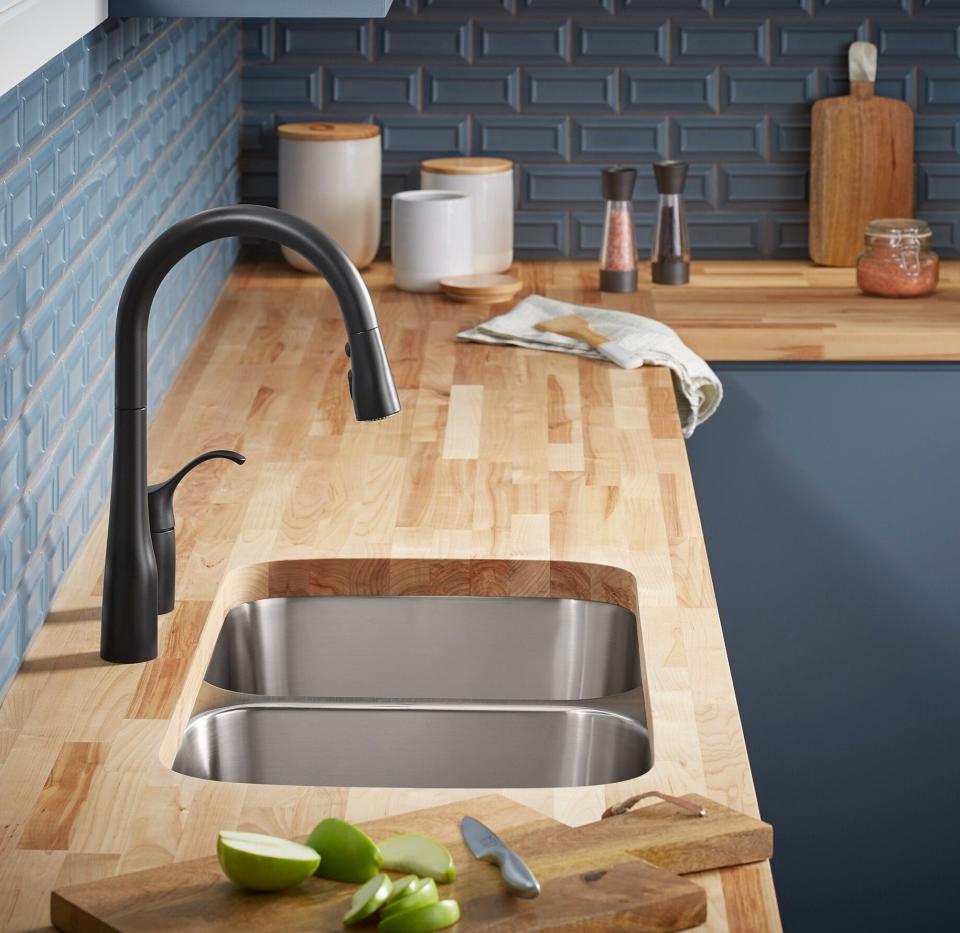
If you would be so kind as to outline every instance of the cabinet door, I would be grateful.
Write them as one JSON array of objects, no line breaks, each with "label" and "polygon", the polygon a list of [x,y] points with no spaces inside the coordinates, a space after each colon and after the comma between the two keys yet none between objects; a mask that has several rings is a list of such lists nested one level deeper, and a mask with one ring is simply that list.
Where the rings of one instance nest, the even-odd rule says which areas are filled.
[{"label": "cabinet door", "polygon": [[689,455],[761,812],[775,827],[774,873],[786,931],[893,930],[937,928],[954,914],[960,819],[955,801],[960,783],[960,369],[959,365],[720,364],[726,398],[715,416],[689,442]]}]

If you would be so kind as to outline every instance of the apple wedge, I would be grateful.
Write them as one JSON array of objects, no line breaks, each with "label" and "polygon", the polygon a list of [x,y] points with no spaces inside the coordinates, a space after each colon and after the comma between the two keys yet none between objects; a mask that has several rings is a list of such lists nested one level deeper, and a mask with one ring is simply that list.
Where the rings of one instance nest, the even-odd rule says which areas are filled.
[{"label": "apple wedge", "polygon": [[410,874],[393,881],[391,890],[385,903],[385,906],[410,894],[416,887],[419,880],[418,876]]},{"label": "apple wedge", "polygon": [[369,880],[354,893],[352,900],[351,908],[343,918],[342,922],[344,926],[348,928],[362,922],[376,912],[385,902],[392,888],[392,883],[389,876],[380,874]]},{"label": "apple wedge", "polygon": [[311,833],[306,844],[320,855],[320,863],[316,873],[321,877],[338,881],[362,884],[378,874],[382,863],[382,856],[376,844],[363,832],[348,822],[335,818],[329,818],[320,822]]},{"label": "apple wedge", "polygon": [[447,899],[431,905],[401,912],[381,920],[378,926],[378,933],[434,933],[452,926],[460,921],[460,910],[457,900]]},{"label": "apple wedge", "polygon": [[380,852],[383,858],[383,867],[389,870],[414,873],[420,876],[434,879],[437,883],[446,884],[455,880],[456,874],[454,863],[450,852],[441,843],[430,837],[418,834],[404,834],[389,838],[380,845]]},{"label": "apple wedge", "polygon": [[240,887],[255,891],[276,891],[296,885],[313,875],[322,859],[313,848],[285,839],[257,833],[236,831],[221,831],[218,836],[217,852],[220,865],[228,879]]},{"label": "apple wedge", "polygon": [[411,893],[384,906],[381,912],[381,918],[385,919],[395,914],[437,903],[439,898],[435,881],[430,878],[418,879]]}]

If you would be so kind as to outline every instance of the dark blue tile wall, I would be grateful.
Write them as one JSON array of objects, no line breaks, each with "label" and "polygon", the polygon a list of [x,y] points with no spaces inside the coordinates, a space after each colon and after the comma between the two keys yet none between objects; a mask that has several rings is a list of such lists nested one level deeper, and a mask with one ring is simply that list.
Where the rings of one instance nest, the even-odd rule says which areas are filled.
[{"label": "dark blue tile wall", "polygon": [[[240,25],[227,20],[145,18],[107,21],[0,98],[0,694],[13,675],[79,545],[101,510],[109,485],[113,403],[113,344],[116,309],[122,284],[143,246],[175,221],[212,205],[237,201],[239,183]],[[192,252],[165,280],[150,315],[150,406],[163,395],[228,276],[236,246],[227,241]]]},{"label": "dark blue tile wall", "polygon": [[[384,194],[418,185],[418,160],[431,155],[503,155],[517,161],[517,250],[520,257],[593,256],[599,244],[601,213],[599,174],[604,164],[678,158],[692,163],[687,191],[693,251],[711,257],[805,257],[810,107],[819,97],[847,94],[846,50],[857,39],[873,40],[881,50],[878,93],[904,100],[917,111],[917,211],[933,225],[937,249],[945,256],[960,256],[960,0],[397,0],[385,21],[247,20],[244,24],[244,197],[267,204],[276,200],[276,123],[317,118],[373,120],[384,126]],[[649,239],[653,187],[649,167],[642,168],[637,190],[637,231],[642,243]],[[4,114],[0,109],[0,159],[4,148]]]}]

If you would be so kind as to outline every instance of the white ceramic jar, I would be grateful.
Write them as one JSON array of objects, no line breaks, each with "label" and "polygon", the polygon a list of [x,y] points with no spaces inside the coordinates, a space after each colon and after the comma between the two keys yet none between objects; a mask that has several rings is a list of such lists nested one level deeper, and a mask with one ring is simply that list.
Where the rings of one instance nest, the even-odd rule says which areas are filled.
[{"label": "white ceramic jar", "polygon": [[[369,265],[377,253],[381,235],[381,142],[379,126],[367,123],[294,123],[279,125],[278,207],[313,223],[335,240],[359,269]],[[283,254],[291,265],[302,271],[316,272],[315,268],[297,253],[284,247]]]},{"label": "white ceramic jar", "polygon": [[470,274],[473,270],[473,228],[470,196],[460,192],[431,190],[413,190],[394,194],[392,201],[391,234],[391,254],[395,283],[399,289],[419,292],[440,290],[439,279],[449,276]]},{"label": "white ceramic jar", "polygon": [[513,164],[509,159],[483,157],[430,158],[421,163],[421,188],[426,189],[439,189],[463,192],[471,196],[473,204],[474,248],[474,273],[496,273],[506,271],[513,262],[513,219],[514,209]]}]

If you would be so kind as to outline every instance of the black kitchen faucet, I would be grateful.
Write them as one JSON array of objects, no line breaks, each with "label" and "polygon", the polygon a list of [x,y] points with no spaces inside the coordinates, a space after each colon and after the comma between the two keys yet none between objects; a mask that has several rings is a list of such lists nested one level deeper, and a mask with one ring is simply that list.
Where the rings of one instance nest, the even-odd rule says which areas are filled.
[{"label": "black kitchen faucet", "polygon": [[239,205],[207,210],[172,226],[148,246],[131,271],[119,301],[116,332],[115,415],[113,463],[101,628],[101,658],[125,664],[146,661],[157,656],[157,614],[172,610],[174,602],[175,551],[172,497],[177,484],[195,465],[215,457],[226,457],[242,464],[245,458],[231,451],[214,451],[201,455],[164,483],[147,487],[147,330],[152,301],[164,277],[187,253],[215,239],[238,236],[275,242],[298,252],[325,276],[339,303],[347,335],[345,350],[351,362],[348,380],[357,420],[378,420],[399,412],[400,405],[370,296],[359,271],[335,242],[310,223],[279,210],[254,205]]}]

